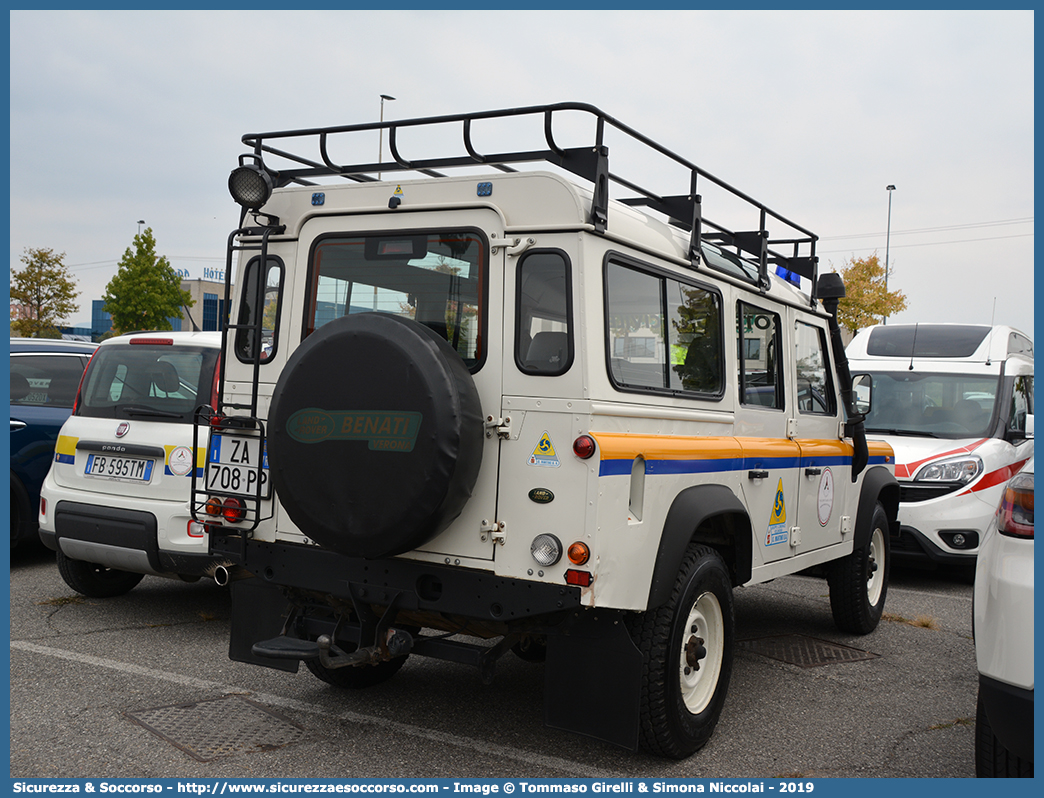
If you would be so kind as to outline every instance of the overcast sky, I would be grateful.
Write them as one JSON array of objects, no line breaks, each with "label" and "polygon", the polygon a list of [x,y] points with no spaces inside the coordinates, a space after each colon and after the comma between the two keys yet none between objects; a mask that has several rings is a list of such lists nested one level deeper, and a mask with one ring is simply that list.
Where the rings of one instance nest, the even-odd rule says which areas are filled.
[{"label": "overcast sky", "polygon": [[[996,297],[996,324],[1011,324],[1033,335],[1033,15],[1031,11],[710,12],[706,11],[389,11],[248,11],[11,11],[10,258],[15,269],[26,247],[62,251],[81,289],[80,312],[68,321],[89,327],[91,300],[100,298],[143,219],[154,231],[159,253],[196,277],[206,268],[223,268],[226,239],[239,217],[226,185],[246,133],[377,121],[382,93],[398,98],[385,106],[385,119],[477,111],[568,101],[591,103],[819,235],[821,270],[841,269],[850,257],[885,256],[889,184],[893,184],[889,287],[906,293],[910,306],[892,322],[990,322]],[[542,140],[505,143],[504,147],[542,148]],[[685,193],[687,183],[665,193]]]}]

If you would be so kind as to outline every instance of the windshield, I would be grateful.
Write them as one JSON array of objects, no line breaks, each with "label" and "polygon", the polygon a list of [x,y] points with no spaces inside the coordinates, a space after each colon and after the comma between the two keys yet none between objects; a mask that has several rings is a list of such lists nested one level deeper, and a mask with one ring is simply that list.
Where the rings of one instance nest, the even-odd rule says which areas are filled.
[{"label": "windshield", "polygon": [[116,344],[99,348],[91,362],[85,376],[77,415],[98,418],[140,419],[153,421],[190,423],[196,406],[210,401],[218,350],[213,348],[163,345]]},{"label": "windshield", "polygon": [[989,434],[1000,379],[995,376],[977,376],[958,374],[906,372],[871,372],[873,383],[872,408],[866,419],[865,426],[868,431],[897,434],[921,435],[945,438],[977,437]]},{"label": "windshield", "polygon": [[471,369],[475,370],[482,359],[483,293],[486,245],[478,234],[467,232],[430,232],[417,234],[403,233],[329,237],[320,240],[314,247],[311,290],[312,298],[306,334],[344,315],[371,312],[388,313],[409,318],[432,329],[448,341]]}]

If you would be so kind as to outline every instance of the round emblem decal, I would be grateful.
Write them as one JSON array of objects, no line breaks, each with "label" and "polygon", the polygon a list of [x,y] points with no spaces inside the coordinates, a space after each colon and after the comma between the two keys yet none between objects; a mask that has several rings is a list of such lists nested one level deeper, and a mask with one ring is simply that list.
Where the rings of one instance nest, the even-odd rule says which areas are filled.
[{"label": "round emblem decal", "polygon": [[834,482],[831,469],[825,468],[821,477],[818,490],[818,518],[821,526],[826,526],[830,519],[834,500]]},{"label": "round emblem decal", "polygon": [[168,467],[171,472],[178,476],[183,476],[187,475],[192,471],[193,465],[193,458],[191,449],[186,446],[180,446],[171,450],[168,460]]},{"label": "round emblem decal", "polygon": [[128,422],[121,422],[118,426],[115,433],[117,438],[122,438],[129,432],[130,426]]}]

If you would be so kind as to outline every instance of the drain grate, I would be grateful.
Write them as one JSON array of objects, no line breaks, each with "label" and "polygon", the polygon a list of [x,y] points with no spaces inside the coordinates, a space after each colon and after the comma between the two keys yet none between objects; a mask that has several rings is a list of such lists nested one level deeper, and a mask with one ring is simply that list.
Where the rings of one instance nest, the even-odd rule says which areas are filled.
[{"label": "drain grate", "polygon": [[126,717],[169,742],[199,761],[205,762],[239,753],[273,750],[303,740],[306,734],[304,729],[280,715],[242,696],[227,696],[219,699],[126,712]]},{"label": "drain grate", "polygon": [[771,636],[738,641],[739,648],[804,668],[879,658],[880,655],[840,644],[796,634]]}]

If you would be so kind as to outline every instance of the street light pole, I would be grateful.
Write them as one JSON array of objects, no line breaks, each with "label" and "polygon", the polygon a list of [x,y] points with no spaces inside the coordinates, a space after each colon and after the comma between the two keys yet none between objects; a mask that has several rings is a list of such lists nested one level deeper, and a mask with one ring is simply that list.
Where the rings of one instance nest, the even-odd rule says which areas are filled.
[{"label": "street light pole", "polygon": [[145,220],[138,220],[137,225],[138,223],[138,234],[140,237],[141,231],[141,225],[145,224]]},{"label": "street light pole", "polygon": [[[887,302],[888,284],[889,256],[890,240],[890,223],[892,199],[892,193],[896,188],[894,184],[890,184],[885,188],[888,192],[888,211],[886,235],[886,249],[885,272],[885,280],[884,284],[886,297]],[[887,324],[887,312],[883,317],[882,324]]]},{"label": "street light pole", "polygon": [[[383,155],[383,116],[384,104],[386,100],[393,101],[397,98],[384,94],[381,94],[380,119],[382,126],[379,131],[379,151],[378,164],[382,163]],[[380,170],[378,173],[378,180],[382,179]]]}]

